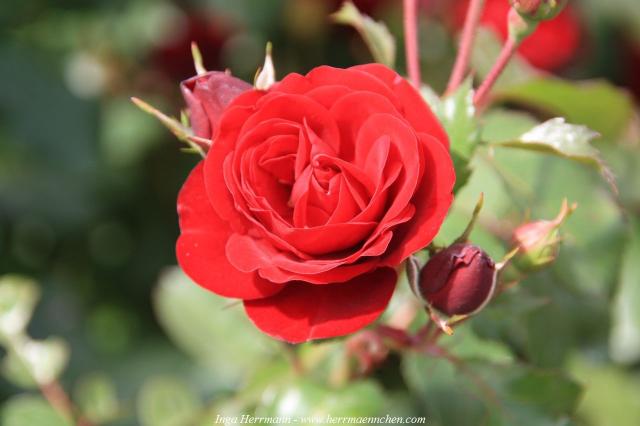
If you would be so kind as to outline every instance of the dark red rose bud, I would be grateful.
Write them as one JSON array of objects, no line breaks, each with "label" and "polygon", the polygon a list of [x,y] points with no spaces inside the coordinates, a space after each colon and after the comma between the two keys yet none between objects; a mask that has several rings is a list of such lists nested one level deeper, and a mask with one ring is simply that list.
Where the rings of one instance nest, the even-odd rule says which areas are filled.
[{"label": "dark red rose bud", "polygon": [[210,139],[214,133],[221,116],[227,107],[237,96],[246,91],[252,89],[251,85],[225,72],[212,71],[205,74],[196,76],[182,82],[181,87],[182,94],[189,109],[191,124],[194,135],[206,139]]},{"label": "dark red rose bud", "polygon": [[420,276],[420,291],[423,298],[431,305],[440,311],[450,316],[471,314],[479,310],[491,299],[496,283],[496,267],[494,261],[480,248],[471,244],[459,243],[451,246],[435,254],[427,263],[422,270]]}]

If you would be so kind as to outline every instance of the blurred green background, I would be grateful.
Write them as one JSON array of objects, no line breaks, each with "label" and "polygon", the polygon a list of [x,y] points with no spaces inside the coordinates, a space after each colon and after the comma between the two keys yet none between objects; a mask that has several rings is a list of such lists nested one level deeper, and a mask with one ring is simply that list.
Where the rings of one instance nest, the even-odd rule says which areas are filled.
[{"label": "blurred green background", "polygon": [[[135,95],[175,115],[182,106],[177,83],[193,74],[189,42],[197,40],[208,69],[228,69],[249,82],[262,61],[265,43],[272,40],[278,76],[324,64],[342,67],[372,60],[354,29],[332,24],[327,17],[340,3],[328,0],[3,0],[0,6],[0,275],[13,273],[36,279],[43,295],[28,329],[32,337],[62,336],[70,345],[70,360],[61,381],[80,405],[104,414],[104,424],[187,425],[192,412],[241,412],[253,404],[231,395],[252,376],[245,398],[286,376],[284,358],[273,342],[260,338],[243,319],[239,308],[220,311],[225,303],[188,284],[175,268],[174,244],[178,234],[175,198],[196,158],[179,152],[179,143],[153,119],[137,110],[128,99]],[[463,227],[479,191],[484,191],[487,202],[482,226],[473,239],[498,258],[507,248],[492,232],[530,217],[553,218],[564,196],[581,205],[567,225],[566,245],[555,267],[532,277],[516,294],[506,294],[471,324],[476,335],[507,346],[511,356],[543,368],[562,369],[586,386],[573,421],[595,426],[640,424],[640,274],[638,263],[640,252],[639,130],[633,98],[640,95],[640,6],[636,0],[573,1],[583,27],[581,47],[570,64],[557,73],[570,80],[601,78],[591,93],[579,87],[505,85],[503,105],[485,116],[485,140],[508,140],[555,113],[597,129],[604,137],[595,143],[616,174],[621,196],[613,197],[596,172],[563,160],[520,151],[483,152],[474,162],[475,174],[461,194],[440,238],[445,242]],[[376,376],[377,382],[363,382],[339,401],[328,401],[318,388],[305,391],[333,412],[369,413],[367,403],[392,407],[398,413],[426,415],[431,424],[457,425],[465,422],[437,412],[452,406],[444,400],[435,408],[421,400],[411,382],[425,370],[411,361],[392,358]],[[446,21],[447,1],[424,1],[421,16],[421,52],[424,80],[441,93],[455,57],[455,37]],[[369,0],[356,2],[367,13],[386,22],[398,42],[398,68],[404,69],[400,0]],[[7,402],[2,419],[8,425],[17,425],[15,397],[24,391],[11,380],[0,380],[0,400]],[[258,359],[265,365],[261,376],[251,375]],[[482,74],[481,57],[473,65]],[[262,413],[274,409],[263,401]],[[273,392],[287,395],[286,385]]]}]

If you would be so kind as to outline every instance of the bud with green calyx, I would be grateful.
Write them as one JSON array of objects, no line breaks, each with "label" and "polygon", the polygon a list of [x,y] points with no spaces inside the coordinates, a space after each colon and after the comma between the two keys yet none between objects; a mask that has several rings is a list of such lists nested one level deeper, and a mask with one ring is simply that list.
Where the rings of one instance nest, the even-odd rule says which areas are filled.
[{"label": "bud with green calyx", "polygon": [[[489,255],[480,248],[467,242],[476,222],[484,202],[484,197],[481,193],[468,225],[458,239],[450,246],[433,254],[423,268],[418,273],[418,265],[410,259],[407,270],[410,283],[413,291],[425,305],[429,316],[440,329],[449,335],[453,334],[452,325],[481,310],[490,300],[496,288],[497,276],[500,267],[493,261]],[[450,319],[444,320],[435,310],[446,315]]]},{"label": "bud with green calyx", "polygon": [[538,25],[538,21],[526,18],[512,7],[507,16],[509,39],[513,41],[518,46],[521,42],[535,31]]},{"label": "bud with green calyx", "polygon": [[528,20],[539,21],[549,20],[555,18],[563,9],[567,3],[567,0],[510,0],[511,7],[524,18]]},{"label": "bud with green calyx", "polygon": [[515,229],[512,238],[514,245],[520,250],[514,261],[515,265],[522,271],[533,271],[541,268],[551,263],[556,259],[561,241],[559,228],[562,224],[573,212],[577,208],[577,204],[569,205],[566,199],[562,203],[560,212],[554,220],[540,220],[524,224]]}]

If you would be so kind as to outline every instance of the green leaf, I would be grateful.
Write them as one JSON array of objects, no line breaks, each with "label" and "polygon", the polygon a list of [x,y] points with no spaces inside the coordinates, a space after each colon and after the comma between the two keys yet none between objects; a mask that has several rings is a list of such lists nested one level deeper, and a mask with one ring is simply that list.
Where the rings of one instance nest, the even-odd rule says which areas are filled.
[{"label": "green leaf", "polygon": [[[171,268],[162,274],[154,294],[154,307],[160,323],[175,343],[182,349],[212,370],[222,383],[235,383],[276,353],[276,343],[258,331],[246,317],[241,305],[218,296],[201,288],[186,277],[179,268]],[[229,357],[233,357],[233,362],[229,362]]]},{"label": "green leaf", "polygon": [[463,326],[456,327],[453,336],[448,336],[441,340],[443,346],[456,356],[465,359],[476,359],[499,363],[508,363],[514,360],[513,355],[508,347],[504,344],[500,342],[479,338],[467,324]]},{"label": "green leaf", "polygon": [[65,368],[69,360],[70,351],[65,341],[59,338],[51,337],[44,340],[38,341],[25,338],[22,339],[11,347],[7,355],[3,360],[2,367],[2,371],[6,378],[10,380],[19,386],[28,387],[33,387],[39,384],[41,385],[50,383],[58,378]]},{"label": "green leaf", "polygon": [[632,118],[633,108],[633,103],[628,93],[605,81],[594,81],[576,82],[554,78],[539,78],[527,82],[496,91],[496,96],[501,100],[525,104],[538,110],[543,110],[551,115],[562,116],[572,123],[587,125],[602,135],[605,140],[616,141],[624,131]]},{"label": "green leaf", "polygon": [[480,128],[476,116],[476,111],[473,101],[473,93],[472,81],[469,77],[453,94],[440,100],[436,93],[427,86],[423,86],[421,92],[424,99],[432,108],[448,134],[450,141],[450,148],[457,177],[454,192],[465,185],[471,173],[469,162],[478,144],[480,133]]},{"label": "green leaf", "polygon": [[115,385],[107,375],[99,373],[95,373],[82,377],[76,384],[73,395],[75,403],[84,417],[94,423],[103,423],[111,421],[117,417],[120,409]]},{"label": "green leaf", "polygon": [[393,68],[395,63],[396,49],[395,40],[385,25],[381,22],[376,22],[368,16],[361,13],[352,2],[346,1],[338,11],[331,15],[334,22],[354,27],[361,35],[368,47],[375,61]]},{"label": "green leaf", "polygon": [[618,287],[611,312],[613,317],[609,345],[610,355],[615,361],[628,364],[640,361],[640,264],[638,260],[640,256],[640,225],[637,221],[633,221],[628,243],[624,253]]},{"label": "green leaf", "polygon": [[487,415],[487,410],[480,398],[475,395],[473,387],[458,378],[454,366],[442,359],[420,354],[411,353],[403,356],[402,370],[403,376],[410,390],[418,399],[423,410],[422,414],[428,417],[430,425],[437,426],[478,426]]},{"label": "green leaf", "polygon": [[552,154],[585,164],[597,169],[616,194],[617,192],[615,179],[611,171],[601,158],[599,151],[589,143],[600,135],[585,126],[566,123],[563,118],[554,118],[543,123],[523,134],[516,140],[498,143],[494,146],[500,146],[532,150]]},{"label": "green leaf", "polygon": [[[267,402],[257,408],[256,415],[261,416],[283,416],[305,418],[319,418],[326,419],[328,415],[335,417],[360,417],[380,415],[385,401],[382,391],[373,381],[360,381],[339,389],[330,389],[319,385],[307,379],[300,379],[279,389],[267,389],[265,395],[276,392],[271,398],[262,398]],[[319,424],[312,420],[308,422],[302,421],[296,424],[304,425]]]},{"label": "green leaf", "polygon": [[481,140],[485,141],[489,143],[506,142],[516,139],[521,135],[540,123],[534,117],[526,113],[504,109],[493,109],[482,116],[482,133]]},{"label": "green leaf", "polygon": [[2,366],[1,364],[2,373],[5,378],[16,386],[28,389],[34,389],[38,387],[38,384],[35,380],[30,370],[28,363],[21,358],[15,351],[8,351],[6,355],[2,360]]},{"label": "green leaf", "polygon": [[191,392],[187,385],[179,379],[167,376],[152,378],[145,382],[137,398],[136,405],[139,423],[144,426],[181,426],[191,424],[200,413],[201,409],[201,403],[195,394]]},{"label": "green leaf", "polygon": [[[477,72],[478,76],[482,79],[486,77],[492,68],[502,48],[502,43],[495,33],[490,29],[482,27],[478,29],[471,58],[471,68]],[[509,63],[498,79],[495,86],[495,90],[528,81],[536,75],[536,70],[516,55]]]},{"label": "green leaf", "polygon": [[521,364],[495,364],[479,361],[456,360],[456,366],[442,358],[437,358],[423,354],[409,354],[403,359],[403,374],[409,386],[421,399],[425,406],[427,416],[434,425],[471,425],[486,424],[498,426],[522,425],[527,426],[556,425],[573,414],[581,392],[580,388],[573,380],[553,371],[533,369]]},{"label": "green leaf", "polygon": [[453,94],[444,98],[441,103],[436,113],[441,120],[450,139],[451,151],[468,160],[471,156],[476,148],[479,137],[479,127],[475,117],[476,111],[473,101],[474,94],[472,81],[469,77]]},{"label": "green leaf", "polygon": [[27,278],[16,275],[5,275],[0,278],[0,342],[10,337],[22,333],[25,329],[32,315],[37,302],[40,296],[39,288],[35,282]]},{"label": "green leaf", "polygon": [[54,410],[43,398],[30,395],[20,395],[12,398],[5,403],[2,408],[2,426],[71,426],[71,423]]},{"label": "green leaf", "polygon": [[637,426],[640,415],[640,374],[608,364],[596,363],[585,358],[577,357],[570,361],[569,369],[584,385],[585,391],[578,407],[577,412],[580,418],[588,419],[588,426]]}]

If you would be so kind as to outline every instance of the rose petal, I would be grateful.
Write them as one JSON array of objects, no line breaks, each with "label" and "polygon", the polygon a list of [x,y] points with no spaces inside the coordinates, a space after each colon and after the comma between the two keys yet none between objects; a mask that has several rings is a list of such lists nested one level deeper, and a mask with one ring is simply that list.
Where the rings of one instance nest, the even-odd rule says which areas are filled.
[{"label": "rose petal", "polygon": [[211,147],[208,152],[204,162],[204,172],[206,188],[210,199],[215,201],[213,206],[217,214],[223,219],[229,221],[232,228],[238,231],[244,230],[245,224],[235,208],[232,196],[226,185],[223,173],[223,167],[225,160],[235,149],[241,125],[245,122],[254,110],[253,104],[264,94],[258,91],[248,91],[236,98],[233,103],[224,114]]},{"label": "rose petal", "polygon": [[403,172],[390,199],[391,203],[387,208],[383,222],[387,219],[392,219],[408,205],[415,191],[421,171],[420,162],[421,157],[417,137],[413,130],[407,126],[405,121],[389,114],[372,114],[363,124],[358,133],[356,145],[355,164],[361,164],[366,170],[367,166],[364,162],[371,150],[378,146],[375,142],[382,136],[389,136],[392,148],[389,153],[387,161],[391,163],[400,162],[403,167]]},{"label": "rose petal", "polygon": [[281,285],[266,280],[254,273],[247,273],[241,272],[232,266],[227,260],[225,254],[225,245],[232,232],[225,221],[221,220],[213,210],[205,189],[203,171],[203,162],[200,162],[193,170],[182,187],[178,197],[178,210],[181,233],[176,245],[176,251],[178,262],[186,274],[194,281],[203,287],[222,296],[245,299],[260,298],[274,294],[283,289]]},{"label": "rose petal", "polygon": [[360,91],[379,94],[390,100],[396,107],[400,106],[390,87],[374,75],[363,70],[360,70],[355,67],[344,69],[327,66],[320,66],[310,71],[307,75],[307,79],[311,82],[314,87],[318,87],[334,85],[340,85],[345,86],[354,91]]},{"label": "rose petal", "polygon": [[202,75],[193,77],[181,83],[181,91],[189,108],[192,127],[195,135],[204,138],[211,138],[223,113],[229,104],[240,94],[251,89],[251,85],[225,72],[212,71]]},{"label": "rose petal", "polygon": [[381,268],[347,282],[331,285],[317,286],[300,282],[289,283],[279,294],[267,298],[249,301],[245,301],[244,306],[247,314],[257,327],[270,336],[292,343],[301,343],[309,340],[335,337],[345,335],[356,331],[375,321],[382,313],[388,304],[396,284],[396,272],[389,268]]},{"label": "rose petal", "polygon": [[425,134],[419,134],[420,142],[425,154],[425,169],[423,177],[411,202],[417,208],[412,220],[398,227],[394,231],[395,237],[384,260],[384,265],[395,266],[410,255],[428,245],[437,234],[453,200],[453,187],[455,183],[455,172],[451,158],[448,152],[437,139]]},{"label": "rose petal", "polygon": [[400,114],[388,98],[379,94],[370,92],[353,92],[342,97],[334,104],[330,110],[340,130],[340,158],[345,161],[350,162],[354,160],[357,136],[359,130],[366,121],[374,114],[389,114],[400,118]]},{"label": "rose petal", "polygon": [[447,148],[449,147],[449,140],[447,134],[435,115],[418,92],[403,78],[392,70],[380,64],[365,64],[356,66],[351,68],[368,74],[376,77],[389,87],[401,104],[401,108],[405,117],[411,124],[417,132],[422,132],[431,135]]}]

